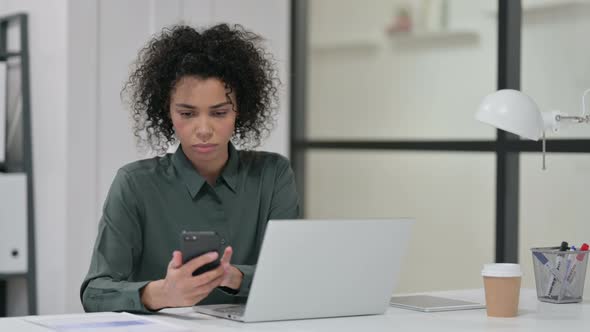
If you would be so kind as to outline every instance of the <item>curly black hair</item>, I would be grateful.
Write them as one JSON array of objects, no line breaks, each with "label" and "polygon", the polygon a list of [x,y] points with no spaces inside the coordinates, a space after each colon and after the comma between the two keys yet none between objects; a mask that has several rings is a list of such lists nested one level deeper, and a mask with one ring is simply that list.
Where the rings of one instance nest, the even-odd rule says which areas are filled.
[{"label": "curly black hair", "polygon": [[257,147],[270,132],[275,122],[275,116],[278,105],[278,89],[279,81],[273,58],[261,45],[263,38],[239,25],[220,24],[201,31],[182,25],[166,28],[152,39],[147,44],[140,52],[128,80],[123,87],[122,94],[130,105],[133,122],[133,131],[140,147],[149,148],[160,154],[165,153],[168,147],[177,142],[169,112],[171,94],[179,80],[188,75],[204,79],[217,78],[225,84],[227,96],[233,91],[236,97],[236,105],[231,106],[238,111],[232,142],[246,149]]}]

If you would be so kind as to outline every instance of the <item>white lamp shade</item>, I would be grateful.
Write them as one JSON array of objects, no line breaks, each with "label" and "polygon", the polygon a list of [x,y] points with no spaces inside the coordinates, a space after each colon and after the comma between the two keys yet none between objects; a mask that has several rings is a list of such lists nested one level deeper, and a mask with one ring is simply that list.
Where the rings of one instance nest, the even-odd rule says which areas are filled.
[{"label": "white lamp shade", "polygon": [[520,91],[507,89],[505,90],[500,90],[490,94],[483,99],[476,114],[476,119],[500,129],[536,141],[541,137],[544,127],[542,116],[536,103],[529,97]]}]

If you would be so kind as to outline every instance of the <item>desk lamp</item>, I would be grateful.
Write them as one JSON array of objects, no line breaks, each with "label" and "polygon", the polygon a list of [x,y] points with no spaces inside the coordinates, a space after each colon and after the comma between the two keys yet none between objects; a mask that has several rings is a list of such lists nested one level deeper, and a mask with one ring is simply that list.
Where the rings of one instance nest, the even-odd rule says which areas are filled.
[{"label": "desk lamp", "polygon": [[582,116],[571,116],[565,113],[558,111],[540,112],[539,108],[532,98],[517,90],[506,89],[499,90],[486,96],[480,105],[475,117],[480,121],[502,130],[536,141],[542,138],[542,150],[543,154],[542,165],[542,170],[546,169],[545,159],[546,145],[545,131],[549,130],[555,133],[568,124],[586,123],[590,123],[590,115],[586,114],[585,98],[590,89],[586,90],[582,97]]}]

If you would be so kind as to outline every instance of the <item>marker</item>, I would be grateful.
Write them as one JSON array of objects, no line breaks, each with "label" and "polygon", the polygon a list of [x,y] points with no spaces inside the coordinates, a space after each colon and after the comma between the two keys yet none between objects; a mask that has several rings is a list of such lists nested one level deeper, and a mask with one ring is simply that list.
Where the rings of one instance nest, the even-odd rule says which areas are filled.
[{"label": "marker", "polygon": [[[577,265],[584,261],[585,255],[587,254],[582,253],[577,255],[576,254],[576,259],[574,262],[565,279],[564,286],[570,284],[571,284],[575,277],[576,273],[576,269]],[[580,248],[580,251],[589,251],[590,247],[588,244],[584,243]]]},{"label": "marker", "polygon": [[560,275],[558,270],[557,270],[552,266],[551,265],[548,260],[543,253],[539,252],[533,252],[533,255],[540,261],[543,266],[545,266],[552,275],[554,278],[558,279],[561,283],[563,279]]},{"label": "marker", "polygon": [[[570,284],[570,282],[568,282],[568,277],[572,271],[571,269],[576,269],[572,266],[575,266],[575,262],[572,262],[574,259],[572,254],[567,254],[566,263],[566,277],[559,291],[558,297],[558,301],[561,301],[566,295],[566,291],[568,291],[568,288]],[[576,247],[573,244],[570,248],[571,251],[577,251]],[[569,295],[569,291],[567,295]]]},{"label": "marker", "polygon": [[[550,281],[546,295],[547,296],[551,297],[551,296],[558,281],[563,284],[562,279],[560,278],[556,278],[554,274],[550,280]],[[556,269],[561,277],[561,273],[558,271],[560,271],[564,255],[562,254],[558,254],[556,258]],[[569,249],[568,244],[567,242],[563,241],[560,246],[559,251],[562,252],[566,251]]]}]

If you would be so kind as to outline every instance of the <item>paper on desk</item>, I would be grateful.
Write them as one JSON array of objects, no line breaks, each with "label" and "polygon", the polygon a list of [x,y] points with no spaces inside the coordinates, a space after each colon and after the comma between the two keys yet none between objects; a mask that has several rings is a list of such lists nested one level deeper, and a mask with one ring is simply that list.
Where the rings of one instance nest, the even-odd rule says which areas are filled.
[{"label": "paper on desk", "polygon": [[95,313],[97,314],[71,315],[44,317],[40,316],[23,318],[28,322],[48,328],[55,331],[64,332],[80,331],[95,332],[103,331],[108,332],[128,331],[129,332],[137,331],[146,332],[172,332],[189,331],[188,329],[167,323],[144,317],[127,313]]}]

